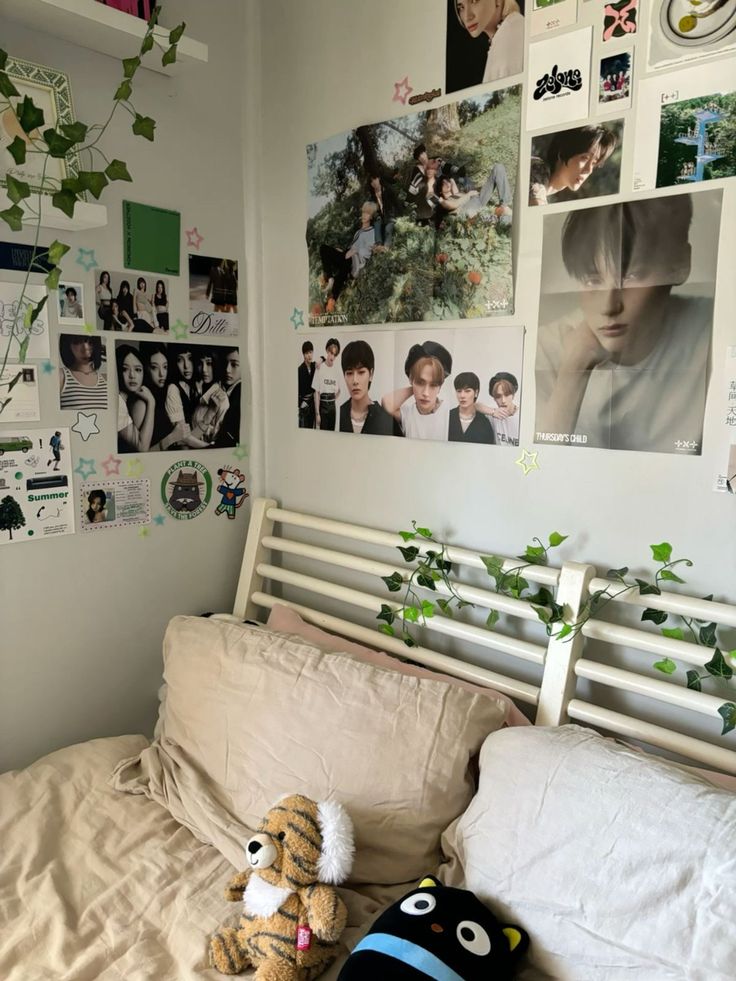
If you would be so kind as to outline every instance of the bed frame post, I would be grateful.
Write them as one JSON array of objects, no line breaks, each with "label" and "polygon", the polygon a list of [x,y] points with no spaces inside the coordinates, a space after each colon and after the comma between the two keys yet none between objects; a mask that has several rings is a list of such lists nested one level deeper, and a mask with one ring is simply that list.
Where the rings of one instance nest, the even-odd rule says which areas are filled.
[{"label": "bed frame post", "polygon": [[[583,634],[579,631],[574,637],[559,640],[551,636],[547,649],[535,725],[556,726],[568,721],[567,706],[575,694],[576,682],[575,665],[582,653],[584,642]],[[595,567],[587,564],[565,562],[562,567],[555,601],[564,606],[567,618],[576,621],[588,596],[590,582],[596,573]]]},{"label": "bed frame post", "polygon": [[278,501],[266,498],[257,498],[252,502],[250,519],[239,580],[232,614],[242,619],[256,619],[258,608],[251,600],[253,593],[262,589],[263,578],[256,573],[257,567],[268,559],[268,551],[262,544],[263,538],[272,534],[274,522],[268,518],[267,513],[270,509],[278,507]]}]

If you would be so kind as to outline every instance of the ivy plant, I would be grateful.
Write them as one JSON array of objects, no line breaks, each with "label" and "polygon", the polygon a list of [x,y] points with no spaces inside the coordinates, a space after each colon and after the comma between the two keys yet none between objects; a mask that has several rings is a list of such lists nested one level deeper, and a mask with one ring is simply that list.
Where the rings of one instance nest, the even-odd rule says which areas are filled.
[{"label": "ivy plant", "polygon": [[[115,181],[132,181],[126,162],[105,154],[100,144],[114,117],[121,111],[130,114],[133,134],[153,142],[156,124],[153,119],[138,112],[132,100],[134,82],[144,56],[157,46],[162,53],[162,65],[169,65],[176,61],[177,47],[186,26],[183,22],[168,33],[168,43],[162,44],[155,32],[162,8],[157,4],[153,9],[137,54],[122,60],[122,79],[112,97],[110,111],[104,122],[90,123],[78,121],[45,128],[44,113],[27,93],[22,99],[7,70],[8,54],[0,48],[0,115],[12,113],[21,131],[5,149],[17,166],[23,165],[29,156],[37,156],[41,165],[39,189],[33,191],[29,183],[7,174],[5,180],[10,206],[0,211],[0,219],[14,232],[20,231],[26,223],[35,233],[24,281],[20,286],[7,344],[0,354],[0,372],[4,369],[11,355],[22,364],[25,360],[33,326],[47,302],[47,295],[35,305],[28,300],[27,293],[31,274],[45,273],[45,285],[50,292],[58,287],[61,275],[60,262],[71,246],[55,239],[47,249],[39,247],[43,196],[50,198],[51,207],[72,218],[77,204],[89,195],[98,200],[107,186]],[[47,172],[50,159],[67,159],[73,151],[90,163],[73,178],[53,179]],[[12,397],[0,403],[1,413]]]}]

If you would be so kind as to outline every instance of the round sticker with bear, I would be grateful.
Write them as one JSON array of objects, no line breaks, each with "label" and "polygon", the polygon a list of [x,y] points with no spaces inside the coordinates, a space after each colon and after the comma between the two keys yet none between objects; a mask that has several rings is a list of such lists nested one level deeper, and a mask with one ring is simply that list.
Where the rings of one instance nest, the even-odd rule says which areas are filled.
[{"label": "round sticker with bear", "polygon": [[205,510],[209,503],[212,491],[212,479],[205,466],[193,460],[181,460],[172,465],[164,474],[161,484],[161,495],[165,508],[172,517],[183,520],[195,518]]}]

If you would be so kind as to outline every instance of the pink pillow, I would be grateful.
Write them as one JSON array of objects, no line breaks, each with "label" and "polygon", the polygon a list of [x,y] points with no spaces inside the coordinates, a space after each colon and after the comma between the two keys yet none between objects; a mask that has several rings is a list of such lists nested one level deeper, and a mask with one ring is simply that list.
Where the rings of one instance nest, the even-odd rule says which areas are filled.
[{"label": "pink pillow", "polygon": [[509,697],[492,689],[481,686],[412,664],[408,664],[384,652],[377,651],[325,631],[307,622],[294,610],[280,604],[275,604],[269,614],[267,626],[274,631],[296,635],[327,653],[348,653],[365,663],[413,677],[441,681],[477,694],[503,700],[507,706],[505,725],[510,726],[532,725]]}]

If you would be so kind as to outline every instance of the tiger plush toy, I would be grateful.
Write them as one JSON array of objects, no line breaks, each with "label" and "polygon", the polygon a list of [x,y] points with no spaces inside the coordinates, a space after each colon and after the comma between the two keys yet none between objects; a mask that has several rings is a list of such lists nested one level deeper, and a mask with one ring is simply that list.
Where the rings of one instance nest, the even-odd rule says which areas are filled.
[{"label": "tiger plush toy", "polygon": [[292,795],[281,800],[267,812],[256,834],[246,844],[247,867],[232,878],[225,892],[226,900],[243,902],[244,909],[238,927],[221,927],[210,941],[210,962],[220,973],[231,975],[239,973],[248,967],[256,967],[255,981],[311,981],[323,973],[338,954],[338,941],[346,923],[347,909],[331,885],[344,881],[351,870],[354,850],[352,822],[340,804],[329,801],[319,803],[301,795]]}]

